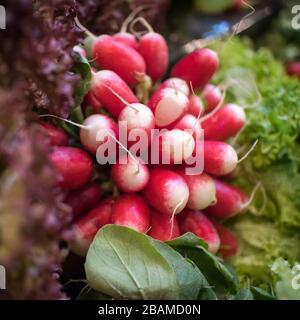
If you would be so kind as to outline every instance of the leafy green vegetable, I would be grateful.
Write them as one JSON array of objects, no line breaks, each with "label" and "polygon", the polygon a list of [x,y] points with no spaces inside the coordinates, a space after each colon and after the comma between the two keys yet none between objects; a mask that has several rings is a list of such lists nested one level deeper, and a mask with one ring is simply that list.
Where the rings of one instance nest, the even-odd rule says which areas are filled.
[{"label": "leafy green vegetable", "polygon": [[92,243],[87,254],[85,268],[87,279],[90,286],[94,289],[115,298],[122,299],[177,299],[179,296],[179,288],[175,273],[170,263],[158,252],[150,238],[129,228],[113,225],[108,225],[99,230]]},{"label": "leafy green vegetable", "polygon": [[109,300],[112,299],[108,296],[107,296],[100,292],[93,289],[88,285],[86,285],[80,292],[77,298],[77,300]]},{"label": "leafy green vegetable", "polygon": [[257,194],[246,216],[240,216],[230,222],[238,235],[241,247],[240,254],[231,261],[245,283],[251,283],[269,290],[272,285],[273,279],[268,266],[278,257],[282,257],[293,263],[300,258],[300,147],[300,104],[300,86],[299,81],[287,76],[281,63],[274,59],[269,50],[265,49],[253,50],[249,40],[234,39],[226,44],[220,55],[220,70],[214,79],[216,83],[227,79],[234,74],[232,70],[240,69],[240,73],[235,75],[237,81],[247,79],[246,73],[250,74],[249,79],[254,79],[261,96],[255,99],[253,85],[248,88],[248,92],[253,93],[248,96],[238,87],[229,90],[228,101],[235,102],[252,108],[246,109],[247,117],[247,125],[235,143],[235,147],[247,150],[257,138],[259,141],[256,148],[242,164],[237,179],[235,183],[250,193],[257,182],[261,182],[262,188]]},{"label": "leafy green vegetable", "polygon": [[285,300],[300,300],[300,264],[296,263],[292,269],[290,265],[285,259],[279,258],[271,265],[271,270],[275,275],[275,291],[278,299]]}]

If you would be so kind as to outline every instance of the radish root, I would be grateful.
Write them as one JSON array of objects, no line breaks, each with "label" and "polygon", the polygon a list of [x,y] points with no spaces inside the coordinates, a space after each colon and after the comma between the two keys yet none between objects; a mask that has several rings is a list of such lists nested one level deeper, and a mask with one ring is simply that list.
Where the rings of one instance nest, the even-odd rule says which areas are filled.
[{"label": "radish root", "polygon": [[138,37],[140,35],[145,32],[139,32],[135,29],[135,25],[139,22],[147,29],[147,32],[154,32],[154,30],[150,24],[148,23],[146,19],[142,17],[137,17],[139,18],[134,19],[130,25],[130,32]]},{"label": "radish root", "polygon": [[249,155],[255,148],[259,140],[260,139],[257,139],[246,153],[246,154],[239,159],[238,162],[239,163],[246,159]]},{"label": "radish root", "polygon": [[81,29],[84,33],[85,31],[86,35],[90,36],[93,40],[97,39],[97,36],[94,34],[84,26],[82,25],[77,16],[74,19],[75,22],[79,29]]}]

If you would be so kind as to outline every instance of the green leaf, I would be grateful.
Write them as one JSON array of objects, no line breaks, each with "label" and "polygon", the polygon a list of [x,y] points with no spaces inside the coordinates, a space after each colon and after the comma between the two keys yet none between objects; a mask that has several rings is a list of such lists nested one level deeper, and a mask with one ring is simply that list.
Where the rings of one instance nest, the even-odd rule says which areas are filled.
[{"label": "green leaf", "polygon": [[193,261],[207,280],[208,284],[215,289],[221,294],[225,294],[229,292],[235,293],[237,290],[238,282],[237,277],[235,273],[232,268],[226,265],[217,257],[211,253],[207,249],[207,245],[200,239],[190,233],[188,233],[174,240],[166,242],[171,246],[178,251],[185,257]]},{"label": "green leaf", "polygon": [[79,53],[73,50],[72,55],[74,63],[72,68],[72,72],[73,72],[80,75],[80,80],[75,90],[75,106],[76,106],[80,105],[83,101],[83,99],[86,94],[89,90],[91,85],[92,76],[91,67],[87,59]]},{"label": "green leaf", "polygon": [[177,276],[177,278],[180,288],[180,299],[189,300],[195,300],[198,296],[201,288],[204,284],[205,279],[199,270],[196,265],[188,261],[184,258],[177,252],[165,243],[156,240],[152,240],[155,246],[162,255],[172,266]]},{"label": "green leaf", "polygon": [[108,295],[118,299],[179,299],[179,288],[175,273],[170,263],[158,252],[150,238],[129,228],[115,225],[107,225],[99,230],[92,243],[87,254],[85,268],[88,283],[94,289]]},{"label": "green leaf", "polygon": [[276,297],[272,295],[266,291],[260,288],[252,286],[250,289],[253,295],[255,301],[256,300],[276,300]]},{"label": "green leaf", "polygon": [[111,298],[93,289],[88,285],[86,285],[80,292],[77,298],[77,300],[111,300]]},{"label": "green leaf", "polygon": [[250,289],[248,288],[244,288],[240,290],[239,290],[237,294],[236,295],[233,300],[254,300],[254,297]]}]

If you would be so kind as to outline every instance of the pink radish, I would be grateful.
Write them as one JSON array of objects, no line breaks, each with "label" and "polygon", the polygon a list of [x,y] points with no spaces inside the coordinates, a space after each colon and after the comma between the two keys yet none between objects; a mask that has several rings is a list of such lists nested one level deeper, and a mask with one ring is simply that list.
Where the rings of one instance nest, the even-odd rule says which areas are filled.
[{"label": "pink radish", "polygon": [[151,227],[148,233],[149,236],[160,241],[166,241],[171,240],[180,236],[180,233],[177,218],[176,216],[172,217],[170,214],[170,216],[163,214],[160,213],[154,210],[151,210],[151,214],[150,223]]},{"label": "pink radish", "polygon": [[[93,74],[91,89],[93,95],[114,117],[118,117],[121,111],[126,105],[124,102],[124,100],[128,103],[137,103],[138,101],[131,89],[127,85],[115,72],[107,70],[102,70]],[[124,99],[122,101],[114,92]]]},{"label": "pink radish", "polygon": [[90,211],[75,221],[73,226],[74,234],[74,240],[70,244],[71,250],[78,255],[85,256],[92,241],[98,230],[105,225],[111,223],[111,219],[112,207],[114,202],[111,198],[107,198],[101,202]]},{"label": "pink radish", "polygon": [[159,34],[154,32],[150,32],[140,38],[139,43],[138,51],[144,59],[146,66],[147,76],[148,74],[154,83],[161,78],[162,78],[165,73],[167,69],[169,60],[168,53],[168,47],[166,42],[164,38]]},{"label": "pink radish", "polygon": [[97,99],[93,93],[93,91],[90,91],[85,95],[83,104],[87,107],[91,107],[93,112],[96,113],[98,113],[102,107],[102,106],[101,102]]},{"label": "pink radish", "polygon": [[138,49],[138,43],[135,37],[135,36],[130,33],[126,32],[120,32],[113,35],[114,40],[132,48],[136,50]]},{"label": "pink radish", "polygon": [[245,124],[246,120],[246,116],[244,110],[239,106],[235,104],[227,104],[218,110],[210,117],[209,117],[201,123],[202,128],[204,131],[204,136],[205,140],[216,140],[223,141],[237,134]]},{"label": "pink radish", "polygon": [[141,55],[136,51],[132,48],[116,40],[112,37],[107,35],[102,35],[95,40],[93,44],[93,56],[97,63],[101,68],[111,70],[115,72],[130,86],[132,86],[138,83],[138,77],[140,77],[146,73],[146,67],[145,62]]},{"label": "pink radish", "polygon": [[51,146],[66,146],[68,143],[68,136],[62,129],[57,127],[50,123],[42,121],[39,121],[40,126],[41,125],[45,132],[49,140]]},{"label": "pink radish", "polygon": [[204,141],[204,168],[205,172],[218,176],[228,175],[230,173],[236,168],[239,161],[236,151],[228,144],[220,141]]},{"label": "pink radish", "polygon": [[149,100],[148,105],[153,112],[155,117],[155,125],[160,128],[169,126],[178,120],[187,112],[188,106],[189,101],[186,95],[185,95],[180,91],[170,88],[166,88],[161,90],[156,91]]},{"label": "pink radish", "polygon": [[197,236],[202,239],[208,244],[208,248],[210,252],[215,253],[219,250],[220,244],[220,239],[216,229],[210,220],[200,211],[195,211],[187,209],[182,212],[182,214],[178,216],[179,224],[181,233],[185,233],[190,232],[194,233]]},{"label": "pink radish", "polygon": [[112,166],[112,178],[116,185],[121,191],[129,193],[138,192],[144,189],[147,184],[149,180],[149,171],[147,167],[142,160],[136,159],[135,160],[129,157],[124,162],[120,161]]},{"label": "pink radish", "polygon": [[214,220],[212,220],[212,222],[218,233],[220,238],[221,243],[219,251],[223,257],[224,259],[237,255],[239,247],[237,239],[235,235],[227,228]]},{"label": "pink radish", "polygon": [[173,129],[186,130],[191,130],[191,133],[193,130],[193,136],[195,140],[200,138],[202,136],[202,132],[201,127],[196,117],[190,114],[185,114],[179,121],[174,124]]},{"label": "pink radish", "polygon": [[195,95],[191,95],[189,98],[188,111],[186,111],[190,114],[191,114],[197,118],[201,116],[205,113],[205,109],[201,99],[197,96]]},{"label": "pink radish", "polygon": [[246,209],[249,203],[249,197],[243,192],[239,189],[219,180],[215,179],[216,192],[216,196],[217,200],[216,204],[206,209],[205,212],[209,215],[219,218],[229,218],[234,216]]},{"label": "pink radish", "polygon": [[[159,151],[160,163],[165,164],[181,164],[191,157],[195,148],[195,143],[194,139],[191,135],[191,133],[177,129],[173,129],[171,130],[167,130],[161,133],[159,137]],[[153,146],[156,144],[154,143],[151,145]]]},{"label": "pink radish", "polygon": [[183,93],[184,95],[189,96],[190,90],[188,85],[185,80],[178,78],[174,77],[166,80],[160,85],[157,91],[158,91],[165,88],[171,88],[179,91]]},{"label": "pink radish", "polygon": [[96,154],[98,147],[105,141],[97,141],[97,135],[104,137],[108,133],[113,136],[117,138],[118,136],[118,127],[114,120],[105,115],[101,114],[96,114],[90,116],[85,119],[81,127],[80,132],[80,140],[83,146],[92,153]]},{"label": "pink radish", "polygon": [[211,84],[207,84],[204,88],[202,93],[202,97],[205,103],[205,109],[206,113],[210,112],[217,107],[220,102],[222,98],[222,94],[220,89],[217,87]]},{"label": "pink radish", "polygon": [[162,213],[168,215],[172,215],[180,213],[185,207],[188,201],[189,195],[189,190],[187,185],[184,179],[178,174],[170,170],[162,169],[156,168],[158,169],[153,169],[150,173],[150,178],[149,182],[144,191],[144,195],[153,208]]},{"label": "pink radish", "polygon": [[182,59],[178,62],[174,66],[171,73],[172,77],[178,77],[184,80],[188,83],[192,82],[191,83],[194,89],[198,89],[201,88],[209,82],[213,75],[216,71],[219,63],[217,55],[215,52],[207,48],[203,48],[194,51],[187,55]]},{"label": "pink radish", "polygon": [[112,208],[112,223],[115,224],[129,227],[135,230],[143,233],[147,232],[149,228],[150,218],[150,213],[149,208],[143,198],[137,195],[133,194],[129,195],[130,194],[123,194],[117,198]]},{"label": "pink radish", "polygon": [[[155,121],[154,116],[150,108],[145,105],[138,103],[133,103],[126,106],[121,112],[118,118],[118,121],[121,122],[121,121],[125,123],[127,130],[129,136],[130,132],[133,136],[141,130],[143,130],[147,135],[149,142],[151,137],[151,131],[155,126]],[[132,141],[128,141],[129,147],[132,143]]]},{"label": "pink radish", "polygon": [[203,173],[196,175],[190,175],[186,174],[184,169],[180,168],[175,171],[182,176],[185,180],[188,186],[189,190],[189,197],[187,205],[187,208],[194,210],[201,210],[206,208],[216,202],[216,188],[213,179],[209,176]]},{"label": "pink radish", "polygon": [[292,76],[298,77],[300,80],[300,61],[292,61],[288,63],[286,69],[288,74]]},{"label": "pink radish", "polygon": [[97,204],[100,199],[102,195],[102,189],[100,184],[94,182],[89,184],[78,190],[73,191],[68,194],[64,201],[64,203],[71,207],[73,217],[77,217],[78,216],[89,210]]},{"label": "pink radish", "polygon": [[93,164],[92,160],[88,154],[80,149],[79,148],[71,147],[59,146],[61,147],[55,147],[53,151],[51,152],[50,157],[51,160],[58,173],[58,185],[63,189],[67,189],[72,190],[77,189],[82,187],[91,179],[93,171]]}]

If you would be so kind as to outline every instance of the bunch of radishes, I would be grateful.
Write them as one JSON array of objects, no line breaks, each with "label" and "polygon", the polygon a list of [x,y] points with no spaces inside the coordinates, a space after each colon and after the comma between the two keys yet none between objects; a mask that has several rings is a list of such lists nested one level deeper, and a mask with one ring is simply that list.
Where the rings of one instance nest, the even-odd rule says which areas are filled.
[{"label": "bunch of radishes", "polygon": [[[125,31],[114,35],[102,35],[94,39],[92,49],[93,58],[100,70],[93,69],[93,77],[90,90],[85,98],[85,104],[92,108],[93,114],[88,116],[80,126],[80,141],[82,148],[67,146],[68,138],[63,131],[46,122],[41,123],[49,135],[53,148],[51,158],[59,176],[58,186],[69,192],[64,202],[72,208],[74,219],[75,240],[71,244],[71,250],[80,255],[85,255],[92,240],[98,230],[106,224],[115,224],[127,226],[161,241],[172,239],[186,232],[192,232],[207,242],[210,251],[215,253],[219,251],[226,257],[236,254],[238,245],[234,235],[217,220],[233,217],[246,208],[249,200],[248,196],[238,189],[220,180],[234,171],[239,161],[236,151],[224,141],[236,135],[244,125],[246,120],[243,108],[234,104],[224,104],[220,88],[208,83],[218,68],[218,58],[215,52],[207,48],[199,49],[188,54],[173,66],[171,77],[160,83],[168,68],[168,47],[164,38],[150,29],[146,33],[139,37]],[[146,134],[150,147],[153,139],[151,132],[154,128],[168,128],[162,136],[159,148],[160,156],[169,155],[170,165],[148,163],[127,153],[127,162],[123,163],[120,154],[117,162],[111,166],[111,178],[119,191],[117,196],[108,195],[102,199],[104,193],[100,184],[93,179],[94,166],[100,166],[93,161],[104,140],[98,137],[100,131],[109,132],[109,141],[127,149],[118,140],[118,124],[122,122],[126,123],[128,132],[127,146],[132,145],[137,132],[142,131]],[[203,143],[204,173],[189,176],[185,169],[198,143]],[[141,88],[151,94],[150,100],[140,102],[136,94]],[[200,129],[204,129],[204,142],[195,138]],[[167,148],[163,140],[168,137],[172,140],[171,147]],[[175,151],[183,146],[181,154]]]}]

